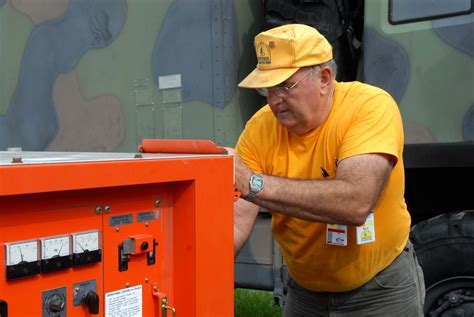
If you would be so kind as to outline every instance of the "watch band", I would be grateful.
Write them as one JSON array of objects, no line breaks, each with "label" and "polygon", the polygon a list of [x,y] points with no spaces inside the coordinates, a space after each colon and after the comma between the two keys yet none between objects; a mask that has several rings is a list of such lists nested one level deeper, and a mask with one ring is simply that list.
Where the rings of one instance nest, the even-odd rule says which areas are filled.
[{"label": "watch band", "polygon": [[255,200],[256,196],[256,193],[254,193],[251,191],[250,190],[248,194],[244,199],[248,201],[252,201]]}]

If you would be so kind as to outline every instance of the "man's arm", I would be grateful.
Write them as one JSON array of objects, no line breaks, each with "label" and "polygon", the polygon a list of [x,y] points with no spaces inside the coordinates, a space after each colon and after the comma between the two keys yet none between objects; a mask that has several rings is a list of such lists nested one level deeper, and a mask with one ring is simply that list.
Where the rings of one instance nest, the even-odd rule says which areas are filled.
[{"label": "man's arm", "polygon": [[[328,180],[300,180],[263,175],[265,185],[263,191],[259,193],[253,202],[272,211],[306,220],[337,224],[354,225],[360,225],[364,223],[368,214],[374,207],[377,202],[392,169],[392,163],[393,157],[383,154],[363,154],[344,159],[339,162],[335,178]],[[237,187],[244,197],[249,193],[248,181],[252,172],[236,155],[235,160],[236,181]]]},{"label": "man's arm", "polygon": [[[234,204],[234,257],[236,257],[238,253],[244,244],[248,239],[255,223],[255,221],[259,211],[259,206],[243,199],[238,199]],[[227,147],[226,149],[228,153],[234,156],[234,164],[235,182],[237,181],[238,167],[240,167],[236,164],[243,164],[233,148]]]},{"label": "man's arm", "polygon": [[243,245],[248,239],[252,230],[257,216],[259,211],[259,207],[251,202],[246,201],[240,198],[234,205],[234,255],[235,257]]}]

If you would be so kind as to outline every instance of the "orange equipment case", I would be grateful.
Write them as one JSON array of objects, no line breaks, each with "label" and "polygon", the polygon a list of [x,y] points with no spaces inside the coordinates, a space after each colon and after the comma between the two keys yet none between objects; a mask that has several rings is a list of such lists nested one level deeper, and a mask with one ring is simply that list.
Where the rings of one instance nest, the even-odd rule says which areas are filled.
[{"label": "orange equipment case", "polygon": [[168,316],[234,316],[233,299],[233,156],[222,154],[203,155],[191,154],[24,152],[8,152],[0,152],[0,273],[0,317],[45,316]]}]

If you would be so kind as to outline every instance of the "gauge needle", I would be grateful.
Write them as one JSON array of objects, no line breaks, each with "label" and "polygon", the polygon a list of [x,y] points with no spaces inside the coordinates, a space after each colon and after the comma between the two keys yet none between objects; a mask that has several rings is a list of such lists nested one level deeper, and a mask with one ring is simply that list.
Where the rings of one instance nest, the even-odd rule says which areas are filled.
[{"label": "gauge needle", "polygon": [[57,255],[59,256],[63,246],[63,241],[61,244]]},{"label": "gauge needle", "polygon": [[82,250],[85,251],[81,244],[79,243],[77,243]]}]

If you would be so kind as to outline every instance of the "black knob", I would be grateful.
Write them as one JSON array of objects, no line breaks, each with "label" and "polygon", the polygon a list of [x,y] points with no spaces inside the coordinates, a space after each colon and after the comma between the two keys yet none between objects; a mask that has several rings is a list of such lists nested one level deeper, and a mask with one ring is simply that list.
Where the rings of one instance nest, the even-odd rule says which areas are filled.
[{"label": "black knob", "polygon": [[50,297],[47,302],[47,306],[50,312],[57,313],[58,313],[64,310],[65,304],[64,299],[60,296],[56,294]]},{"label": "black knob", "polygon": [[93,291],[89,291],[83,298],[82,303],[88,307],[88,310],[90,314],[95,314],[93,315],[99,314],[99,297],[97,293]]},{"label": "black knob", "polygon": [[149,246],[149,243],[145,241],[141,243],[140,247],[142,251],[147,250]]}]

